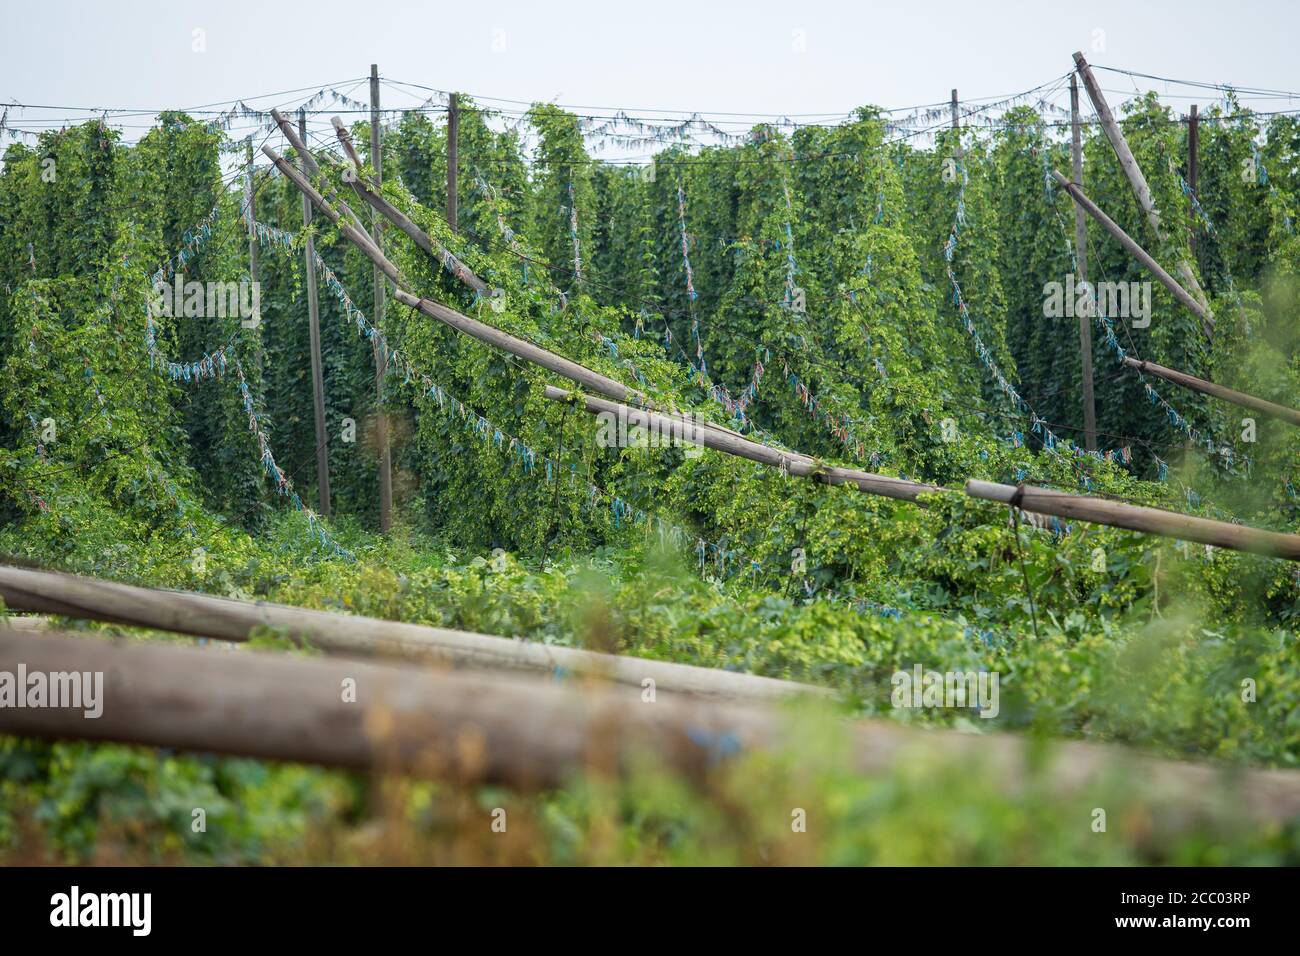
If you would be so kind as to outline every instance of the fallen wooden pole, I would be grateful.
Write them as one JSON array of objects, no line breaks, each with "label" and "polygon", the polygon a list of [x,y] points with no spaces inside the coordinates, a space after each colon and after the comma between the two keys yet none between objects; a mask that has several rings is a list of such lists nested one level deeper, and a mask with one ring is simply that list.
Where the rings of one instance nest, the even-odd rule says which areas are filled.
[{"label": "fallen wooden pole", "polygon": [[[98,718],[76,707],[0,707],[0,733],[36,738],[108,741],[429,777],[468,784],[491,783],[526,789],[562,787],[578,773],[627,774],[647,758],[691,780],[705,780],[730,756],[774,749],[789,753],[807,745],[798,727],[777,708],[679,697],[648,702],[639,689],[607,684],[568,684],[511,676],[457,674],[370,662],[249,653],[27,633],[0,628],[0,671],[103,674]],[[1137,781],[1134,795],[1174,812],[1165,818],[1193,827],[1205,814],[1231,807],[1234,818],[1285,824],[1300,814],[1300,773],[1283,771],[1230,769],[1151,758],[1120,747],[1077,742],[1060,743],[1044,756],[1042,746],[1008,734],[909,728],[884,720],[846,722],[842,766],[866,774],[887,774],[917,758],[937,767],[971,767],[1008,794],[1034,798],[1078,794],[1112,785],[1115,779]]]},{"label": "fallen wooden pole", "polygon": [[945,491],[939,486],[819,463],[810,457],[754,442],[737,435],[697,427],[692,423],[646,410],[626,406],[585,395],[577,395],[552,386],[546,386],[544,396],[555,402],[580,401],[587,412],[598,415],[605,414],[625,419],[627,423],[684,443],[701,445],[775,467],[792,475],[814,478],[829,485],[850,484],[867,493],[915,502],[919,495]]},{"label": "fallen wooden pole", "polygon": [[1205,322],[1209,319],[1209,314],[1205,307],[1188,293],[1163,267],[1104,212],[1084,194],[1080,188],[1054,169],[1052,173],[1054,180],[1067,191],[1078,205],[1087,212],[1150,272],[1186,307]]},{"label": "fallen wooden pole", "polygon": [[[1300,560],[1300,536],[1268,531],[1105,499],[1071,494],[1050,489],[1012,486],[972,479],[966,482],[965,493],[973,497],[1010,504],[1032,516],[1054,515],[1293,560]],[[810,477],[828,484],[853,484],[863,492],[913,501],[921,494],[950,491],[941,487],[795,459],[783,451],[733,436],[691,431],[689,424],[641,410],[547,386],[544,397],[557,402],[580,401],[588,413],[626,416],[627,424],[636,425],[683,442],[690,442],[783,469],[790,474]]]},{"label": "fallen wooden pole", "polygon": [[1296,425],[1300,425],[1300,410],[1281,405],[1151,362],[1125,356],[1123,360],[1125,365],[1185,387]]},{"label": "fallen wooden pole", "polygon": [[755,675],[554,646],[508,638],[260,602],[248,602],[191,592],[147,588],[77,575],[0,565],[0,597],[10,609],[39,612],[242,642],[258,627],[275,628],[302,644],[333,653],[384,656],[456,667],[511,669],[553,674],[592,675],[638,687],[650,679],[661,692],[734,699],[768,699],[802,693],[827,694],[828,689]]},{"label": "fallen wooden pole", "polygon": [[965,483],[966,494],[976,498],[1003,503],[1041,514],[1069,518],[1246,552],[1300,561],[1300,536],[1264,530],[1106,499],[1071,494],[1051,489],[1022,485],[1016,486],[971,479]]},{"label": "fallen wooden pole", "polygon": [[[1159,212],[1155,205],[1151,192],[1140,167],[1130,149],[1119,125],[1115,120],[1102,91],[1089,65],[1081,52],[1076,52],[1073,56],[1076,67],[1106,135],[1158,242],[1164,241]],[[1178,270],[1187,286],[1191,289],[1199,306],[1207,334],[1211,336],[1214,326],[1214,319],[1208,308],[1204,293],[1189,262],[1184,257],[1179,259]]]}]

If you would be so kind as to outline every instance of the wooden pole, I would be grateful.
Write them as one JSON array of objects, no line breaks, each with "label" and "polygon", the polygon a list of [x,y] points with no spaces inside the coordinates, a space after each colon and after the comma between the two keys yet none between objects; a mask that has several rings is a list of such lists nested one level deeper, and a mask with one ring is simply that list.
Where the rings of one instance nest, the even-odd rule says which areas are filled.
[{"label": "wooden pole", "polygon": [[[309,319],[309,341],[315,429],[318,500],[318,511],[326,518],[331,514],[331,501],[328,458],[328,438],[324,406],[324,391],[318,304],[317,279],[314,242],[310,229],[312,221],[312,203],[304,194],[303,201],[303,223],[306,240],[304,250]],[[300,113],[299,128],[302,141],[306,140],[306,126],[305,113]],[[306,151],[299,151],[300,162],[305,172],[311,161]]]},{"label": "wooden pole", "polygon": [[16,673],[20,662],[29,671],[103,673],[102,714],[94,720],[75,708],[0,708],[0,733],[49,739],[106,740],[308,763],[365,771],[406,773],[443,779],[505,784],[525,788],[557,786],[585,768],[623,774],[635,757],[658,757],[665,767],[698,779],[719,756],[712,741],[722,740],[744,750],[775,744],[785,735],[776,710],[657,694],[654,703],[642,702],[642,688],[623,685],[568,686],[553,679],[445,671],[367,661],[302,657],[255,651],[228,653],[156,643],[121,643],[0,629],[0,667]]},{"label": "wooden pole", "polygon": [[[1165,241],[1159,214],[1144,176],[1129,147],[1123,133],[1110,110],[1100,87],[1089,65],[1081,52],[1076,52],[1073,56],[1077,68],[1103,128],[1158,242]],[[1204,322],[1207,336],[1212,335],[1214,320],[1206,302],[1205,295],[1189,262],[1181,257],[1177,269],[1184,283],[1201,306],[1200,314]]]},{"label": "wooden pole", "polygon": [[447,219],[453,231],[458,231],[458,150],[459,128],[459,109],[458,94],[452,92],[449,97],[447,140],[448,144],[447,161]]},{"label": "wooden pole", "polygon": [[972,497],[1009,504],[1031,512],[1080,520],[1246,552],[1300,561],[1300,536],[1269,531],[1111,500],[1071,494],[1047,488],[1007,485],[972,479],[965,482],[966,493]]},{"label": "wooden pole", "polygon": [[[384,404],[384,381],[387,369],[387,356],[379,340],[374,339],[376,406],[376,436],[379,458],[379,512],[381,533],[391,529],[392,490],[391,459],[386,412]],[[382,184],[382,157],[380,119],[380,90],[377,64],[371,64],[370,76],[370,157],[377,184]],[[384,277],[376,264],[372,272],[374,294],[373,321],[375,328],[382,329],[385,311],[385,292]],[[382,254],[382,220],[372,213],[374,242],[377,250]]]},{"label": "wooden pole", "polygon": [[1189,200],[1192,227],[1190,231],[1190,241],[1192,250],[1194,255],[1196,248],[1196,217],[1193,203],[1199,199],[1198,190],[1199,168],[1199,117],[1197,104],[1191,104],[1188,125],[1188,158],[1187,162],[1188,174],[1188,185],[1192,195]]},{"label": "wooden pole", "polygon": [[[251,134],[246,143],[246,162],[248,174],[246,206],[249,238],[249,260],[250,282],[257,288],[259,281],[259,265],[258,261],[259,245],[256,229],[256,198],[254,158]],[[260,328],[256,332],[255,364],[260,376],[264,368],[264,353]]]},{"label": "wooden pole", "polygon": [[1155,363],[1125,356],[1123,362],[1128,366],[1201,393],[1206,394],[1287,422],[1294,425],[1300,425],[1300,410],[1277,404]]},{"label": "wooden pole", "polygon": [[773,699],[798,694],[830,694],[826,688],[743,673],[596,652],[482,634],[267,603],[241,601],[192,592],[148,588],[83,576],[0,565],[0,595],[8,608],[243,642],[258,628],[271,628],[301,644],[334,654],[372,656],[444,666],[524,671],[555,676],[571,675],[596,677],[641,688],[644,680],[652,680],[658,691],[723,699]]},{"label": "wooden pole", "polygon": [[[651,764],[703,783],[728,755],[806,747],[799,725],[771,706],[668,697],[645,703],[641,689],[609,684],[573,685],[524,677],[459,674],[366,662],[101,640],[0,629],[0,670],[103,674],[101,715],[87,720],[84,707],[0,707],[0,733],[43,739],[108,741],[428,777],[463,784],[499,784],[522,790],[561,787],[581,772],[623,776]],[[1010,734],[911,728],[883,719],[844,722],[846,745],[837,759],[845,769],[864,774],[886,774],[917,758],[929,765],[977,768],[1015,797],[1030,789],[1080,801],[1121,779],[1140,781],[1137,794],[1158,803],[1168,819],[1191,826],[1215,809],[1230,805],[1241,818],[1284,825],[1300,814],[1300,775],[1293,771],[1231,769],[1154,758],[1118,746],[1072,741],[1055,744],[1046,755],[1041,745]]]},{"label": "wooden pole", "polygon": [[1052,174],[1057,183],[1067,190],[1073,199],[1115,238],[1187,308],[1207,323],[1210,319],[1209,312],[1195,299],[1138,244],[1085,195],[1080,188],[1068,180],[1057,171],[1053,170]]},{"label": "wooden pole", "polygon": [[[446,248],[433,239],[408,217],[358,178],[352,184],[356,192],[391,222],[396,225],[427,253],[449,269],[455,277],[480,294],[493,295],[493,291]],[[350,137],[336,116],[332,121],[346,151],[351,155]],[[709,422],[697,421],[697,427],[723,432],[735,436],[740,434],[725,426]],[[622,393],[613,397],[638,397],[644,401],[646,396],[624,389]],[[604,394],[610,394],[598,387],[594,389]],[[809,456],[797,455],[803,459]]]},{"label": "wooden pole", "polygon": [[961,142],[958,91],[954,88],[951,92],[951,127],[956,134],[955,139],[955,154],[957,158],[961,158],[964,154]]},{"label": "wooden pole", "polygon": [[[1094,393],[1091,332],[1091,315],[1079,314],[1078,322],[1081,357],[1083,404],[1086,450],[1093,451],[1097,450],[1097,435]],[[1071,73],[1070,87],[1071,93],[1072,139],[1072,180],[1081,189],[1083,156],[1077,77]],[[1083,210],[1075,203],[1075,243],[1078,283],[1087,283],[1087,245],[1086,218]]]}]

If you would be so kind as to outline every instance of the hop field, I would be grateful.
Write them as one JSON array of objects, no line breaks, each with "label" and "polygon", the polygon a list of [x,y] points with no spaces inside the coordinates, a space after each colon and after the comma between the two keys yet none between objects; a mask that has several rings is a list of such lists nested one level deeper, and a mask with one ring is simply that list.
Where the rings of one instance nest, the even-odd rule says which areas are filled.
[{"label": "hop field", "polygon": [[103,116],[36,129],[17,100],[0,119],[0,598],[0,860],[10,863],[629,865],[1289,865],[1300,862],[1300,537],[1296,536],[1300,405],[1300,123],[1295,110],[1252,109],[1262,91],[1193,85],[1213,104],[1185,116],[1155,89],[1118,98],[1080,54],[1072,69],[1021,94],[903,110],[865,105],[829,122],[514,104],[372,75],[295,93],[157,113],[143,130]]}]

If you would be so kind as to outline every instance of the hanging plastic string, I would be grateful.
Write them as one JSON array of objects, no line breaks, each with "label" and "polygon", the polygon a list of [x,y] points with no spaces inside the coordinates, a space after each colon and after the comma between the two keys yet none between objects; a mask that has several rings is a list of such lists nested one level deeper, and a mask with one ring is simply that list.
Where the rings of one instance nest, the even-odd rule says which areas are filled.
[{"label": "hanging plastic string", "polygon": [[578,227],[578,213],[571,167],[568,185],[568,195],[569,203],[568,210],[571,239],[573,251],[574,278],[579,284],[582,280],[582,265]]},{"label": "hanging plastic string", "polygon": [[685,274],[686,286],[691,329],[695,344],[696,356],[698,363],[698,372],[701,377],[701,382],[707,380],[707,366],[700,331],[700,324],[695,304],[698,297],[693,280],[693,272],[689,257],[689,240],[686,225],[686,215],[685,196],[680,182],[676,186],[681,249]]},{"label": "hanging plastic string", "polygon": [[1089,451],[1061,438],[1054,433],[1045,419],[1041,418],[1004,375],[995,360],[992,353],[975,328],[968,306],[953,268],[953,262],[960,235],[965,225],[965,191],[968,184],[968,174],[965,164],[955,159],[957,170],[961,176],[954,221],[943,249],[946,272],[953,290],[952,298],[958,312],[963,328],[973,345],[976,355],[1000,391],[1009,399],[1016,411],[1029,416],[1031,432],[1038,437],[1043,448],[1056,457],[1063,458],[1062,452],[1075,457],[1130,464],[1132,460],[1131,450],[1128,446],[1102,451]]},{"label": "hanging plastic string", "polygon": [[783,302],[784,307],[791,310],[795,309],[798,292],[796,277],[797,268],[794,251],[794,243],[792,229],[793,205],[789,185],[788,169],[782,165],[782,187],[787,215],[784,223],[786,270],[785,290]]},{"label": "hanging plastic string", "polygon": [[244,409],[248,417],[249,430],[254,434],[263,468],[277,494],[287,499],[295,509],[306,516],[310,535],[322,546],[337,556],[355,561],[355,555],[337,543],[326,529],[319,515],[306,505],[296,491],[290,478],[277,464],[268,439],[255,409],[250,388],[247,383],[242,366],[236,358],[234,366],[238,389]]},{"label": "hanging plastic string", "polygon": [[[268,439],[253,408],[251,392],[231,341],[195,362],[179,363],[166,360],[158,349],[151,308],[146,304],[146,346],[152,367],[161,367],[171,380],[186,384],[193,384],[205,379],[221,379],[232,365],[237,374],[237,385],[249,422],[250,429],[256,437],[261,462],[277,493],[287,498],[297,510],[305,512],[308,520],[309,533],[331,552],[351,560],[354,556],[335,542],[323,525],[319,516],[304,504],[293,488],[290,479],[276,464]],[[215,208],[196,228],[185,232],[183,247],[154,272],[153,283],[162,282],[188,263],[212,234],[212,226],[220,207]]]}]

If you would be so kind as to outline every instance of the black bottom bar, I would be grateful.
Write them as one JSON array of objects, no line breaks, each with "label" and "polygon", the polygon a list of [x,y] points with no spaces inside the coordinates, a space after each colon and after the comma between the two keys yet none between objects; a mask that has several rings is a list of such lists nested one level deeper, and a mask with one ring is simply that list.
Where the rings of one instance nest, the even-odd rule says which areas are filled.
[{"label": "black bottom bar", "polygon": [[371,869],[367,868],[203,869],[18,868],[0,870],[0,906],[6,943],[76,934],[81,942],[133,942],[138,938],[187,943],[343,942],[426,939],[435,946],[452,940],[414,934],[449,930],[498,945],[511,934],[533,942],[581,938],[588,929],[623,930],[629,939],[650,937],[676,926],[732,945],[747,936],[771,944],[771,933],[847,932],[863,941],[899,938],[992,943],[1010,931],[1042,929],[1054,933],[1045,939],[1073,941],[1101,936],[1184,940],[1193,935],[1229,943],[1259,929],[1277,934],[1294,921],[1295,873],[1277,869],[1057,869],[683,870]]}]

